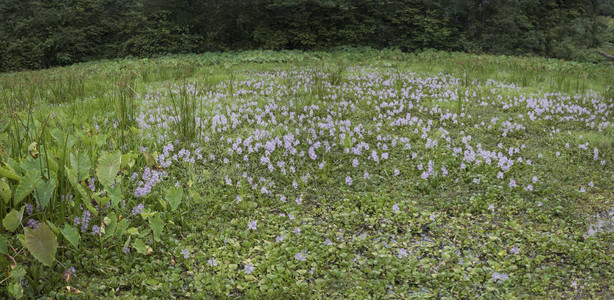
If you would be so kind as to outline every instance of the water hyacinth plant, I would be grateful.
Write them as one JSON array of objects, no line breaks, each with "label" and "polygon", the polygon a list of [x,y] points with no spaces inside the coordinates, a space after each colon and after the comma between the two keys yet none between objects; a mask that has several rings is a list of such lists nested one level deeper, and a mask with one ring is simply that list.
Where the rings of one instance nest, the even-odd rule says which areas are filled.
[{"label": "water hyacinth plant", "polygon": [[[359,298],[390,296],[398,298],[551,297],[607,297],[613,294],[612,209],[614,202],[614,102],[606,90],[614,77],[613,68],[533,58],[517,58],[433,52],[407,54],[391,50],[354,49],[335,52],[262,51],[195,55],[77,65],[60,69],[0,75],[2,112],[0,119],[0,216],[4,230],[0,238],[0,262],[6,271],[1,293],[17,298],[53,297],[63,293],[81,293],[88,297],[304,297]],[[32,78],[69,75],[74,79],[72,90],[30,83]]]}]

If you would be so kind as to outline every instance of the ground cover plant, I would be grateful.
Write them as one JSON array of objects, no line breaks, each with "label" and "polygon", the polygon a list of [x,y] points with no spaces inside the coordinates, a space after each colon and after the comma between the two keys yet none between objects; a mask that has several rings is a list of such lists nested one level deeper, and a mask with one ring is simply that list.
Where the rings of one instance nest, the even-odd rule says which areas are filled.
[{"label": "ground cover plant", "polygon": [[351,49],[337,52],[258,51],[166,57],[161,59],[102,61],[49,70],[0,75],[2,114],[0,118],[0,192],[2,296],[17,298],[123,297],[164,298],[262,298],[514,298],[549,297],[606,298],[614,295],[614,117],[614,71],[611,66],[574,63],[543,59],[436,52],[409,54],[388,50]]}]

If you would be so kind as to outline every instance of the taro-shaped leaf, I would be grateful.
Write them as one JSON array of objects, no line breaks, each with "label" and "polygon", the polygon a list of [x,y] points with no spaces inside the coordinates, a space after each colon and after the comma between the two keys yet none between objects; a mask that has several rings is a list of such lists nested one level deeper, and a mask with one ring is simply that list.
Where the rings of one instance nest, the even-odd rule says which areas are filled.
[{"label": "taro-shaped leaf", "polygon": [[78,249],[80,239],[80,235],[78,231],[72,226],[69,224],[65,224],[63,229],[60,230],[63,236],[69,241],[71,245]]},{"label": "taro-shaped leaf", "polygon": [[132,245],[137,251],[138,253],[143,254],[148,254],[152,252],[154,252],[153,251],[150,246],[146,245],[141,239],[136,239],[134,243]]},{"label": "taro-shaped leaf", "polygon": [[142,151],[142,153],[145,158],[147,166],[151,167],[156,165],[156,160],[153,155],[145,151]]},{"label": "taro-shaped leaf", "polygon": [[25,206],[23,206],[20,211],[12,210],[8,213],[2,221],[3,226],[8,230],[11,231],[15,231],[21,223],[23,217],[24,209],[25,211]]},{"label": "taro-shaped leaf", "polygon": [[111,186],[105,187],[106,192],[110,199],[111,203],[111,207],[116,207],[122,199],[122,193],[121,186],[120,184],[116,184],[113,188],[109,187]]},{"label": "taro-shaped leaf", "polygon": [[170,187],[166,195],[166,199],[171,207],[171,211],[175,211],[181,202],[183,197],[183,191],[182,187],[177,188],[173,187]]},{"label": "taro-shaped leaf", "polygon": [[10,165],[6,164],[4,167],[0,166],[0,177],[5,177],[10,179],[19,181],[20,180],[20,176],[16,174],[14,170]]},{"label": "taro-shaped leaf", "polygon": [[106,224],[106,228],[105,233],[103,237],[103,241],[111,237],[115,234],[115,232],[117,225],[117,219],[118,219],[115,213],[111,211],[104,219],[104,223]]},{"label": "taro-shaped leaf", "polygon": [[42,180],[39,181],[36,186],[36,195],[42,209],[46,208],[47,204],[48,205],[51,198],[52,197],[56,187],[56,182],[55,178],[52,178],[52,179],[46,182]]},{"label": "taro-shaped leaf", "polygon": [[0,253],[8,255],[9,254],[8,249],[7,242],[6,238],[2,235],[0,235]]},{"label": "taro-shaped leaf", "polygon": [[109,186],[113,184],[116,176],[120,168],[121,164],[121,153],[117,151],[110,153],[104,151],[98,161],[98,165],[96,170],[97,176],[100,182],[104,186]]},{"label": "taro-shaped leaf", "polygon": [[21,299],[23,296],[23,289],[20,283],[18,282],[13,282],[11,283],[10,283],[7,289],[10,295],[15,298],[17,299]]},{"label": "taro-shaped leaf", "polygon": [[160,236],[164,227],[164,223],[158,214],[155,217],[151,218],[149,218],[150,224],[154,234],[154,237],[156,241],[160,241]]},{"label": "taro-shaped leaf", "polygon": [[25,239],[27,248],[34,257],[46,266],[51,266],[54,261],[58,245],[56,236],[46,223],[41,223],[38,228],[34,230],[28,227],[25,228]]},{"label": "taro-shaped leaf", "polygon": [[115,232],[115,236],[117,237],[121,237],[129,226],[127,219],[122,219],[118,224]]},{"label": "taro-shaped leaf", "polygon": [[0,196],[6,205],[9,202],[12,196],[12,192],[7,182],[3,180],[0,180]]},{"label": "taro-shaped leaf", "polygon": [[89,177],[89,174],[91,166],[89,156],[85,152],[81,152],[76,155],[72,153],[70,155],[70,160],[72,168],[75,172],[78,181],[81,181]]},{"label": "taro-shaped leaf", "polygon": [[20,183],[17,187],[15,191],[14,198],[14,204],[17,205],[35,189],[37,184],[40,179],[39,170],[32,170],[26,174],[22,179]]}]

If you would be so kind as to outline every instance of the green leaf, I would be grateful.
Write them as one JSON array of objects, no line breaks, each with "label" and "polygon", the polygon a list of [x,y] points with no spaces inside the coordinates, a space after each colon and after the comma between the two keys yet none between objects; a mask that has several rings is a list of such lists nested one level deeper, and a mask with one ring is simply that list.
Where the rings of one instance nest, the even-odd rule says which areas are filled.
[{"label": "green leaf", "polygon": [[118,181],[112,189],[110,186],[105,187],[106,192],[110,199],[112,208],[116,207],[121,201],[122,199],[122,191],[121,186]]},{"label": "green leaf", "polygon": [[20,265],[18,265],[12,270],[11,274],[11,278],[15,279],[16,281],[20,281],[26,274],[26,270]]},{"label": "green leaf", "polygon": [[2,235],[0,235],[0,253],[3,254],[9,254],[8,249],[7,242],[6,238]]},{"label": "green leaf", "polygon": [[67,150],[69,151],[71,150],[75,143],[75,137],[69,134],[68,135],[59,129],[55,129],[51,131],[51,134],[56,142],[58,144],[61,151]]},{"label": "green leaf", "polygon": [[135,249],[136,249],[138,253],[143,254],[147,254],[147,245],[144,244],[142,240],[138,239],[137,238],[133,244],[132,244]]},{"label": "green leaf", "polygon": [[29,155],[26,159],[21,162],[21,167],[23,170],[25,174],[29,173],[33,171],[36,171],[39,176],[41,175],[41,163],[39,159],[35,159],[30,156]]},{"label": "green leaf", "polygon": [[105,240],[113,236],[114,236],[116,230],[117,222],[117,217],[115,213],[111,211],[104,219],[104,223],[106,224],[106,228],[105,233],[103,237],[103,240]]},{"label": "green leaf", "polygon": [[121,164],[121,154],[118,150],[110,154],[104,151],[98,161],[98,165],[96,170],[97,176],[100,182],[104,186],[109,186],[113,184],[116,176],[120,168]]},{"label": "green leaf", "polygon": [[73,170],[69,169],[70,168],[65,167],[67,177],[69,181],[73,187],[78,193],[81,197],[83,201],[83,203],[89,211],[95,215],[96,216],[98,216],[98,212],[92,205],[90,196],[83,186],[78,182],[76,180],[76,176]]},{"label": "green leaf", "polygon": [[20,183],[17,187],[15,191],[13,205],[17,205],[35,189],[37,184],[40,179],[40,176],[38,170],[32,170],[26,174],[22,179]]},{"label": "green leaf", "polygon": [[71,245],[78,249],[80,239],[80,235],[78,231],[72,226],[71,225],[66,223],[64,226],[64,228],[60,230],[63,236],[69,241]]},{"label": "green leaf", "polygon": [[156,161],[153,155],[148,153],[149,152],[143,151],[142,153],[145,158],[147,166],[151,167],[156,165]]},{"label": "green leaf", "polygon": [[12,210],[6,215],[2,222],[3,226],[8,230],[12,232],[16,230],[21,223],[23,217],[24,209],[25,211],[25,206],[23,206],[20,211]]},{"label": "green leaf", "polygon": [[135,160],[137,156],[137,155],[133,153],[130,153],[122,155],[121,160],[121,166],[122,168],[131,169],[134,165],[136,161]]},{"label": "green leaf", "polygon": [[9,179],[15,180],[19,181],[21,179],[19,175],[16,174],[14,170],[10,165],[6,164],[5,163],[5,167],[0,166],[0,176],[5,177]]},{"label": "green leaf", "polygon": [[37,229],[33,230],[27,226],[25,229],[25,236],[27,248],[34,257],[46,266],[51,266],[54,261],[58,245],[56,236],[46,223],[41,223]]},{"label": "green leaf", "polygon": [[0,180],[0,196],[3,200],[6,205],[10,200],[12,196],[12,192],[7,182],[3,180]]},{"label": "green leaf", "polygon": [[183,197],[183,188],[181,187],[178,188],[172,187],[167,191],[166,197],[166,201],[167,200],[171,208],[171,211],[175,211],[181,202]]},{"label": "green leaf", "polygon": [[56,183],[55,178],[50,179],[46,182],[42,180],[37,183],[36,188],[36,192],[37,190],[36,196],[42,209],[46,208],[51,198],[52,197],[56,187]]},{"label": "green leaf", "polygon": [[23,297],[23,289],[20,283],[18,282],[12,282],[14,283],[10,283],[8,287],[8,291],[11,296],[17,299],[19,299]]},{"label": "green leaf", "polygon": [[78,156],[75,156],[72,152],[70,155],[70,160],[72,168],[75,172],[78,181],[81,181],[89,177],[89,173],[91,168],[91,165],[89,157],[85,152],[79,152]]},{"label": "green leaf", "polygon": [[154,234],[154,238],[156,241],[160,241],[160,236],[162,232],[164,227],[164,223],[158,214],[154,218],[149,218],[150,224]]},{"label": "green leaf", "polygon": [[122,219],[118,224],[116,229],[115,236],[119,238],[120,237],[123,235],[129,225],[128,221],[126,219]]}]

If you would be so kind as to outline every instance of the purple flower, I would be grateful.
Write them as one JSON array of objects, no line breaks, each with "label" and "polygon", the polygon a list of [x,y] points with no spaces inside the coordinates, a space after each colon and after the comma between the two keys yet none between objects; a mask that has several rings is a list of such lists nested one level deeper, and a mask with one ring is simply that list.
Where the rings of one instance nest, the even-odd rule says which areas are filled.
[{"label": "purple flower", "polygon": [[250,221],[248,224],[248,228],[252,230],[256,230],[257,228],[257,222],[255,221]]},{"label": "purple flower", "polygon": [[208,260],[208,264],[211,266],[217,266],[217,262],[214,256],[213,258],[212,258]]},{"label": "purple flower", "polygon": [[246,274],[250,274],[251,273],[255,270],[254,265],[250,263],[246,263],[244,267],[244,271]]},{"label": "purple flower", "polygon": [[515,181],[516,180],[510,179],[509,186],[509,188],[515,188],[517,185]]},{"label": "purple flower", "polygon": [[301,229],[298,227],[296,227],[293,231],[293,233],[298,234],[302,233],[301,232]]},{"label": "purple flower", "polygon": [[295,254],[295,260],[302,261],[306,261],[306,252],[308,251],[304,250],[300,252]]},{"label": "purple flower", "polygon": [[101,234],[100,233],[100,227],[97,225],[93,225],[92,228],[92,234],[97,235]]},{"label": "purple flower", "polygon": [[405,250],[407,249],[402,248],[397,250],[397,257],[400,258],[407,257],[408,255],[407,251]]},{"label": "purple flower", "polygon": [[138,206],[133,207],[132,211],[132,215],[141,214],[143,212],[144,206],[142,203],[140,204],[136,205]]},{"label": "purple flower", "polygon": [[126,254],[130,252],[130,248],[128,247],[123,247],[123,253]]},{"label": "purple flower", "polygon": [[351,186],[353,182],[352,178],[349,176],[347,176],[345,180],[345,181],[347,185]]},{"label": "purple flower", "polygon": [[40,223],[39,221],[32,219],[28,219],[27,224],[27,226],[35,230],[39,227]]},{"label": "purple flower", "polygon": [[284,240],[284,236],[280,235],[279,234],[276,238],[276,242],[278,243],[283,241]]},{"label": "purple flower", "polygon": [[398,204],[394,204],[392,208],[393,211],[398,212],[400,210]]},{"label": "purple flower", "polygon": [[331,245],[332,245],[332,244],[331,240],[327,238],[324,243],[324,244],[328,246]]},{"label": "purple flower", "polygon": [[499,283],[503,282],[505,280],[509,279],[509,275],[505,273],[502,273],[494,272],[492,276],[492,280],[493,278],[494,282]]},{"label": "purple flower", "polygon": [[183,249],[181,252],[181,253],[184,257],[184,259],[187,259],[189,257],[190,253],[191,252],[187,249]]},{"label": "purple flower", "polygon": [[520,250],[518,246],[514,246],[510,251],[511,253],[515,255],[519,254]]}]

